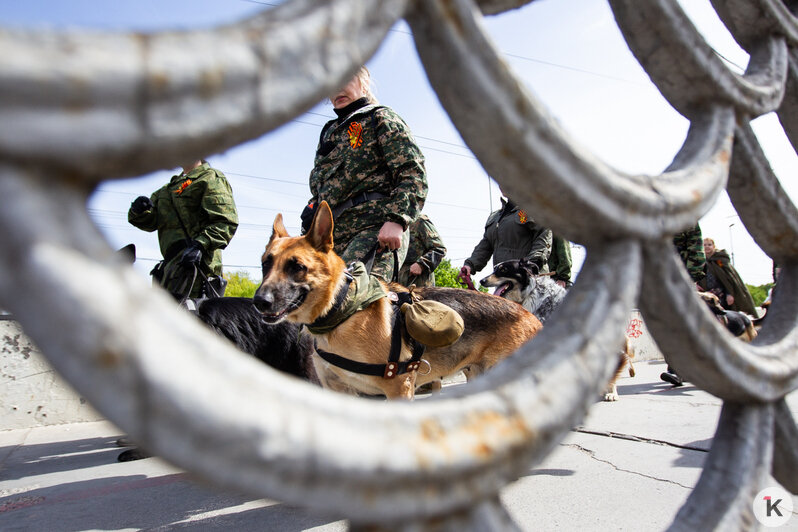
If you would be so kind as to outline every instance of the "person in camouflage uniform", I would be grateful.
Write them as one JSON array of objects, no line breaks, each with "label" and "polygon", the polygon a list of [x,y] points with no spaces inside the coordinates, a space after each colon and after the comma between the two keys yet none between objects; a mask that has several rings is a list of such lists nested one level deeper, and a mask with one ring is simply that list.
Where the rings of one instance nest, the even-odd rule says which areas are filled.
[{"label": "person in camouflage uniform", "polygon": [[571,282],[572,268],[572,263],[571,246],[569,241],[557,235],[552,235],[552,249],[548,261],[548,270],[553,273],[552,279],[559,285],[564,288],[570,288],[573,283]]},{"label": "person in camouflage uniform", "polygon": [[474,249],[471,256],[466,259],[458,277],[464,279],[481,270],[492,257],[494,265],[505,261],[525,258],[538,267],[539,273],[548,273],[548,261],[552,246],[552,231],[537,224],[528,214],[508,199],[502,198],[502,208],[491,213],[486,222],[483,238]]},{"label": "person in camouflage uniform", "polygon": [[688,229],[674,236],[673,243],[693,282],[698,284],[705,276],[705,272],[706,260],[702,237],[702,232],[698,223],[692,228]]},{"label": "person in camouflage uniform", "polygon": [[[698,223],[695,226],[678,234],[673,237],[673,243],[692,280],[695,284],[697,289],[700,289],[699,284],[704,280],[705,276],[706,259],[705,255],[701,229]],[[682,386],[683,382],[681,378],[672,367],[668,366],[666,371],[660,375],[660,379],[675,386]]]},{"label": "person in camouflage uniform", "polygon": [[322,199],[330,205],[334,219],[334,250],[347,263],[361,260],[378,243],[381,251],[377,253],[371,273],[389,282],[396,273],[393,254],[383,250],[396,250],[400,266],[403,262],[407,252],[409,237],[407,229],[422,210],[428,189],[423,156],[405,122],[390,108],[378,104],[370,91],[370,75],[364,66],[350,82],[330,98],[338,118],[328,122],[322,129],[309,182],[312,197],[302,215],[304,232],[310,225],[315,207]]},{"label": "person in camouflage uniform", "polygon": [[408,231],[410,236],[409,246],[406,258],[399,272],[399,283],[406,286],[413,284],[417,286],[435,286],[435,277],[434,272],[438,265],[444,257],[447,251],[441,238],[436,228],[427,215],[422,214],[411,224]]},{"label": "person in camouflage uniform", "polygon": [[[140,196],[133,201],[128,213],[128,221],[137,228],[150,232],[157,230],[160,250],[164,259],[152,272],[154,280],[179,299],[223,294],[225,284],[222,278],[222,261],[221,250],[227,246],[238,228],[238,217],[231,188],[223,173],[213,168],[206,161],[198,161],[183,168],[183,172],[173,177],[170,182],[153,193],[150,197]],[[217,294],[205,294],[204,278],[209,280]]]}]

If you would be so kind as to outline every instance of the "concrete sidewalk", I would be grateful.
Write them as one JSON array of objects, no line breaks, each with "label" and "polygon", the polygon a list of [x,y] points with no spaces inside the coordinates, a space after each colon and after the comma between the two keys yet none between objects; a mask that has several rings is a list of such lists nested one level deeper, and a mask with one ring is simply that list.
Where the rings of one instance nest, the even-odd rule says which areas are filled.
[{"label": "concrete sidewalk", "polygon": [[[697,481],[712,441],[720,410],[720,400],[689,385],[674,389],[658,379],[665,366],[663,361],[637,362],[637,377],[622,379],[619,384],[620,402],[594,404],[583,426],[576,429],[539,465],[523,474],[520,479],[503,490],[502,499],[518,524],[525,530],[562,531],[655,531],[667,528]],[[121,450],[114,444],[121,431],[105,421],[0,431],[0,531],[166,530],[196,530],[345,531],[347,523],[334,516],[321,516],[281,503],[221,491],[201,483],[157,458],[119,464],[115,459]],[[797,515],[779,530],[798,531]],[[793,413],[798,419],[798,394],[788,398]],[[798,497],[793,497],[794,508],[798,508]]]}]

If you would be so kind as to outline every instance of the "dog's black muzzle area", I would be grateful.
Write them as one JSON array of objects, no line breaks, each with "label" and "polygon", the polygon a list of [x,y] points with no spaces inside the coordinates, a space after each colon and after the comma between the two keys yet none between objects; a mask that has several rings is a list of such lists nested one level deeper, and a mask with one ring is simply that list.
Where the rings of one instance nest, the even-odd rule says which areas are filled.
[{"label": "dog's black muzzle area", "polygon": [[258,311],[262,313],[266,312],[270,312],[274,303],[274,298],[272,293],[268,293],[265,295],[256,294],[253,298],[253,302]]},{"label": "dog's black muzzle area", "polygon": [[257,310],[261,313],[263,321],[270,324],[276,323],[280,321],[303,304],[309,292],[307,288],[296,288],[288,298],[280,294],[276,295],[274,290],[258,290],[253,298],[253,303]]}]

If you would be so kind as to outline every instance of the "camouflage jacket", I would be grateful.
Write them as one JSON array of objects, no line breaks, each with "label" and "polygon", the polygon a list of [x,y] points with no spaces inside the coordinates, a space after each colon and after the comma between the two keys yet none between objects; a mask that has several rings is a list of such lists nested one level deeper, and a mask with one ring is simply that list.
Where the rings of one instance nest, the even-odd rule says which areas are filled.
[{"label": "camouflage jacket", "polygon": [[384,197],[363,202],[338,214],[334,225],[334,240],[338,249],[367,227],[379,227],[386,221],[396,222],[406,229],[422,210],[428,189],[423,156],[405,122],[392,110],[385,106],[365,104],[365,100],[359,100],[363,106],[356,109],[346,116],[328,122],[323,128],[309,180],[312,203],[326,200],[334,212],[337,206],[362,193],[380,193]]},{"label": "camouflage jacket", "polygon": [[[409,226],[410,237],[409,248],[404,262],[399,271],[399,282],[406,286],[413,283],[419,286],[434,286],[435,282],[434,272],[446,253],[446,249],[440,235],[428,216],[421,214],[416,221]],[[419,264],[423,272],[417,276],[410,273],[410,266],[415,263]]]},{"label": "camouflage jacket", "polygon": [[700,227],[697,223],[693,228],[689,229],[678,234],[673,238],[673,243],[693,282],[700,282],[705,276],[706,257],[704,252],[702,234]]},{"label": "camouflage jacket", "polygon": [[552,234],[551,230],[536,224],[528,214],[511,202],[502,199],[503,207],[492,213],[487,220],[483,237],[474,249],[471,256],[464,262],[475,272],[481,271],[492,256],[494,265],[507,260],[526,258],[539,266],[541,272],[548,272],[548,259],[551,252],[552,242]]},{"label": "camouflage jacket", "polygon": [[150,197],[154,208],[138,214],[128,211],[128,221],[137,228],[150,232],[157,230],[160,249],[168,270],[179,259],[187,238],[195,240],[203,247],[201,266],[206,275],[222,275],[221,250],[227,246],[238,228],[238,218],[231,188],[223,173],[210,167],[207,162],[187,173],[174,176],[168,184],[154,192]]},{"label": "camouflage jacket", "polygon": [[571,246],[569,241],[556,235],[552,235],[552,248],[548,263],[549,272],[554,272],[552,279],[556,281],[562,281],[569,285],[571,284],[572,266]]}]

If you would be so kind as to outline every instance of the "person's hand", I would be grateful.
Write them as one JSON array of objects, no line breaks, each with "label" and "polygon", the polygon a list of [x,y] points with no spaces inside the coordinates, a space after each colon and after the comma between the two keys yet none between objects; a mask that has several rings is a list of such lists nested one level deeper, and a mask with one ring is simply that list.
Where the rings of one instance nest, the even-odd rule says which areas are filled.
[{"label": "person's hand", "polygon": [[303,235],[306,234],[309,229],[315,215],[315,202],[310,202],[304,208],[300,216],[301,220],[301,232]]},{"label": "person's hand", "polygon": [[731,294],[727,294],[726,297],[726,302],[728,306],[729,306],[733,305],[735,300],[733,296]]},{"label": "person's hand", "polygon": [[199,264],[201,260],[203,251],[201,244],[194,240],[190,240],[183,252],[178,264],[182,267],[186,267],[195,266]]},{"label": "person's hand", "polygon": [[413,263],[410,267],[409,269],[410,273],[417,276],[421,274],[423,270],[421,266],[417,263]]},{"label": "person's hand", "polygon": [[458,278],[462,280],[465,284],[466,280],[466,279],[470,278],[471,274],[472,274],[470,266],[466,265],[462,266],[458,275]]},{"label": "person's hand", "polygon": [[153,208],[153,204],[150,198],[146,196],[138,196],[131,204],[130,210],[134,214],[140,214],[144,212]]},{"label": "person's hand", "polygon": [[378,236],[379,249],[397,250],[401,245],[401,237],[404,230],[400,224],[390,221],[386,221],[380,229]]}]

